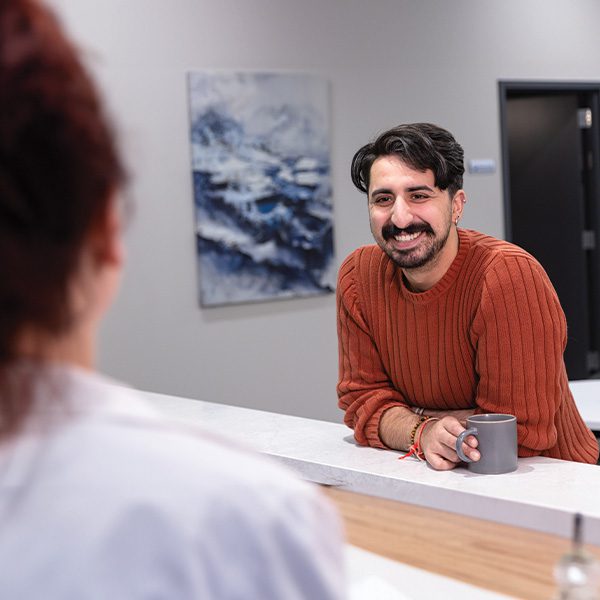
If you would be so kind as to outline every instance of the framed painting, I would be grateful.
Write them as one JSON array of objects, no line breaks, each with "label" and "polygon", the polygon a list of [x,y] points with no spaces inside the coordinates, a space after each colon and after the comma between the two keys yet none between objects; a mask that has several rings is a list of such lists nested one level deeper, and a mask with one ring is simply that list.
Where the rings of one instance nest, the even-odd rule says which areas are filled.
[{"label": "framed painting", "polygon": [[314,75],[261,72],[191,72],[188,77],[193,181],[199,290],[201,306],[210,306],[321,294],[333,291],[335,279],[333,268],[333,224],[330,177],[329,122],[329,87],[327,81]]}]

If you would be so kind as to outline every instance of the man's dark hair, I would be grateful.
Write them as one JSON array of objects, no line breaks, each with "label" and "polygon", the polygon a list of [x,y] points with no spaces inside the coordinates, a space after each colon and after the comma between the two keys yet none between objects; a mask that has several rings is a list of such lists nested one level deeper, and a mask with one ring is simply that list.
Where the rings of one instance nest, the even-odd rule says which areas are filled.
[{"label": "man's dark hair", "polygon": [[430,169],[434,175],[436,188],[448,191],[451,197],[462,188],[464,168],[464,151],[450,132],[436,125],[428,123],[401,124],[381,134],[373,141],[360,148],[353,157],[351,167],[351,175],[354,185],[364,193],[368,193],[371,167],[375,160],[382,156],[395,156],[412,169],[423,171]]}]

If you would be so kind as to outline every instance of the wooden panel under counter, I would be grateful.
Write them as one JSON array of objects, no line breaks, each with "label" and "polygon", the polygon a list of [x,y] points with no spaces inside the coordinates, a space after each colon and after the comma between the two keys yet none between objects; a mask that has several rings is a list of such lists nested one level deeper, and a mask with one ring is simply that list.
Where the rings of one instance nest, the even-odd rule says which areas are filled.
[{"label": "wooden panel under counter", "polygon": [[[333,487],[323,487],[324,491],[337,507],[343,518],[349,543],[388,558],[473,585],[518,598],[547,600],[555,596],[553,570],[556,563],[570,548],[570,541],[558,536],[391,500],[356,493]],[[600,559],[600,547],[587,545],[585,549]]]}]

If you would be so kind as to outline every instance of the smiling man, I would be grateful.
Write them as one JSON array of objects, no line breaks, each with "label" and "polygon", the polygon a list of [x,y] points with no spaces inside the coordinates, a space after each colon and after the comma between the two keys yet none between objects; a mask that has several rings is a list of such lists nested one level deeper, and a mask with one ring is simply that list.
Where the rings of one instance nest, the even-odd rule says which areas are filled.
[{"label": "smiling man", "polygon": [[[456,437],[464,430],[465,418],[474,413],[508,413],[517,415],[519,457],[539,455],[594,464],[598,457],[598,443],[578,413],[569,389],[563,355],[566,343],[566,322],[558,298],[543,268],[533,257],[515,245],[457,226],[466,200],[462,185],[464,165],[462,148],[448,131],[427,122],[397,126],[358,150],[353,159],[351,172],[354,185],[367,195],[371,230],[377,244],[356,249],[340,267],[337,291],[339,354],[338,403],[359,444],[407,451],[428,461],[435,470],[453,469],[459,462],[455,449]],[[476,439],[470,436],[462,449],[473,461],[479,458]]]}]

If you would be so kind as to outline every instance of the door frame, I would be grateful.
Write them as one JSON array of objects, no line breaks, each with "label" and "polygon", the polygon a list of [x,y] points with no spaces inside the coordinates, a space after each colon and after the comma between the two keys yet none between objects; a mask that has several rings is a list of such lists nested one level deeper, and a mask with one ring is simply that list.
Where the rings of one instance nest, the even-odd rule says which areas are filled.
[{"label": "door frame", "polygon": [[[591,136],[590,145],[594,160],[588,184],[588,192],[594,203],[587,207],[587,226],[596,232],[596,245],[590,252],[590,259],[588,263],[588,289],[590,350],[588,354],[588,368],[598,376],[600,372],[600,132],[600,81],[556,81],[498,80],[502,174],[505,240],[513,242],[510,183],[510,174],[507,121],[509,96],[514,92],[529,93],[590,93],[592,114],[596,122],[593,129],[597,132]],[[592,357],[593,368],[590,363],[590,353]]]},{"label": "door frame", "polygon": [[[512,241],[512,222],[510,188],[510,174],[508,149],[507,114],[507,107],[508,97],[511,92],[597,92],[597,96],[600,96],[600,82],[558,81],[499,80],[498,81],[500,124],[500,134],[502,165],[502,190],[504,214],[504,236],[507,241]],[[600,119],[600,106],[592,106],[594,118]],[[600,180],[595,183],[600,187]]]}]

